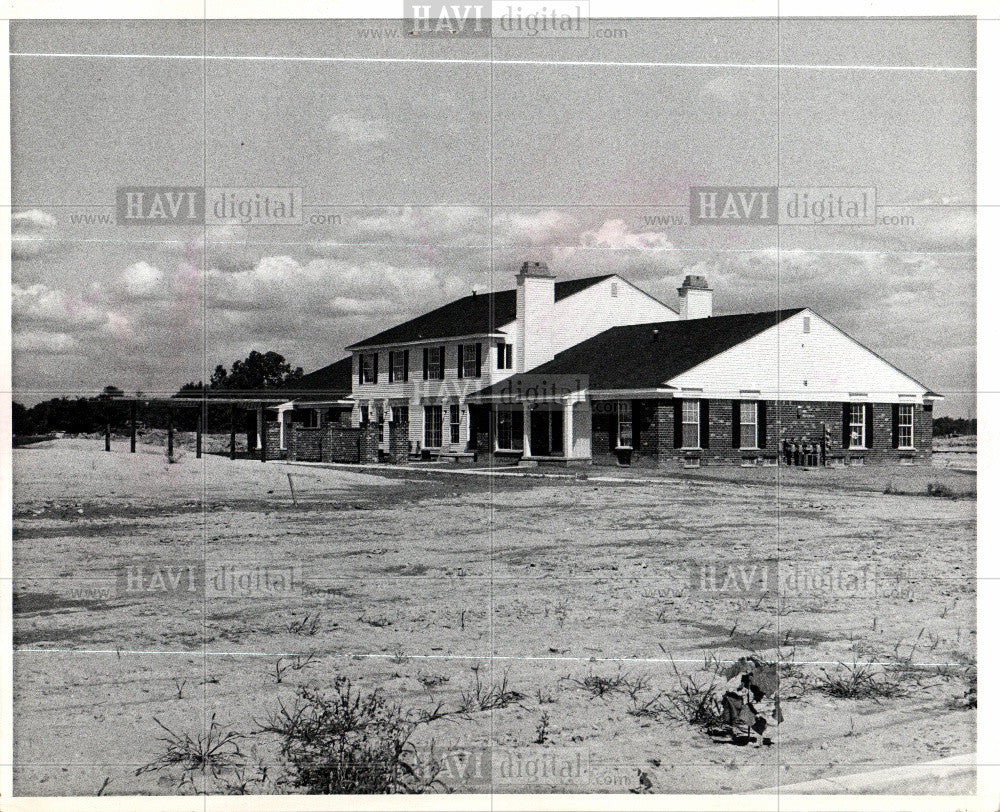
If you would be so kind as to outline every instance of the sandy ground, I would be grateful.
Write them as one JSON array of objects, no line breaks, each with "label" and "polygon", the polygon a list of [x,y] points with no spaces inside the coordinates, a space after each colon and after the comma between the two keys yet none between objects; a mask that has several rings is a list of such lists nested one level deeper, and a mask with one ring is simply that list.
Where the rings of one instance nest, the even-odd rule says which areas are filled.
[{"label": "sandy ground", "polygon": [[[461,475],[428,468],[384,473],[181,455],[169,465],[160,447],[142,446],[134,457],[120,439],[110,455],[94,440],[59,440],[14,451],[15,792],[24,795],[171,794],[178,791],[176,772],[134,773],[164,751],[155,717],[173,730],[198,734],[211,720],[245,733],[307,682],[327,689],[340,674],[367,690],[378,688],[412,712],[441,706],[448,715],[420,727],[414,742],[452,759],[442,779],[454,790],[624,792],[647,786],[654,792],[739,792],[970,753],[975,748],[975,712],[964,698],[975,661],[975,476],[938,467],[797,472],[751,472],[679,472],[648,481],[632,470],[618,483]],[[733,659],[751,650],[782,659],[783,717],[771,747],[739,747],[714,741],[697,727],[638,707],[678,688],[678,672],[704,681],[707,661]],[[298,569],[300,581],[289,594],[212,597],[149,583],[131,592],[119,574],[139,566],[142,573],[188,572],[206,562]],[[809,584],[776,594],[730,584],[708,592],[692,574],[707,565],[744,568],[777,559],[779,580],[798,569],[864,576],[867,589]],[[823,676],[872,659],[902,675],[899,696],[875,699],[837,699],[822,691]],[[478,679],[487,686],[505,679],[513,695],[504,707],[461,715],[453,712]],[[581,684],[592,676],[624,677],[635,688],[595,696]],[[274,759],[274,744],[258,737],[258,759]],[[488,753],[489,778],[466,766]],[[965,497],[928,497],[928,484]],[[223,791],[221,782],[210,778],[196,789]]]}]

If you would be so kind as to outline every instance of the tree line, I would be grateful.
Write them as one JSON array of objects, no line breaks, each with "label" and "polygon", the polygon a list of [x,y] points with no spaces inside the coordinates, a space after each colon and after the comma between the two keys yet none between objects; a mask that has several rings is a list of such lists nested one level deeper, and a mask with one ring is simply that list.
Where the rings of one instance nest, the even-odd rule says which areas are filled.
[{"label": "tree line", "polygon": [[[12,405],[13,432],[15,436],[41,435],[57,432],[80,434],[103,431],[108,423],[115,432],[128,431],[130,416],[130,405],[119,400],[124,394],[120,388],[109,384],[96,396],[52,398],[29,408],[15,401]],[[281,354],[271,351],[263,353],[254,350],[245,359],[235,361],[229,369],[220,364],[215,369],[207,385],[202,382],[189,382],[180,387],[175,397],[197,398],[206,391],[230,390],[234,393],[282,388],[303,375],[302,367],[292,367]],[[167,405],[153,404],[142,408],[139,419],[148,428],[166,428],[169,418]],[[209,406],[207,410],[207,431],[229,430],[229,406]],[[198,409],[179,409],[174,412],[173,425],[182,430],[194,430]],[[142,392],[136,392],[135,397],[142,399]]]}]

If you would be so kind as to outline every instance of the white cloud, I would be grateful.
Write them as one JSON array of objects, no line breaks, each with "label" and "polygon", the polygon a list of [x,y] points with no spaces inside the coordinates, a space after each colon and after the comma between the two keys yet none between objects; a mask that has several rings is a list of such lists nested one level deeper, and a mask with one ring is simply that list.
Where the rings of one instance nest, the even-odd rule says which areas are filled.
[{"label": "white cloud", "polygon": [[24,259],[36,256],[52,247],[55,243],[57,222],[53,216],[39,209],[34,209],[23,212],[19,212],[12,215],[11,223],[12,241],[12,254],[15,259]]},{"label": "white cloud", "polygon": [[25,286],[15,283],[12,286],[12,321],[69,327],[92,327],[102,325],[107,319],[107,312],[100,309],[92,302],[40,283]]},{"label": "white cloud", "polygon": [[555,209],[545,209],[529,212],[517,211],[504,211],[496,217],[495,228],[497,240],[502,245],[544,246],[554,242],[563,243],[569,240],[576,241],[576,235],[579,228],[579,222],[576,217]]},{"label": "white cloud", "polygon": [[130,266],[123,272],[121,280],[125,290],[132,299],[141,300],[160,300],[170,296],[165,284],[164,277],[160,270],[144,261],[139,261]]},{"label": "white cloud", "polygon": [[598,229],[584,232],[580,235],[580,244],[585,247],[594,248],[647,250],[652,249],[670,249],[673,245],[664,233],[654,231],[634,232],[629,229],[625,221],[620,219],[612,219],[604,222]]},{"label": "white cloud", "polygon": [[29,331],[13,333],[12,344],[14,350],[20,352],[43,354],[70,354],[76,352],[80,346],[80,342],[73,336],[62,332]]}]

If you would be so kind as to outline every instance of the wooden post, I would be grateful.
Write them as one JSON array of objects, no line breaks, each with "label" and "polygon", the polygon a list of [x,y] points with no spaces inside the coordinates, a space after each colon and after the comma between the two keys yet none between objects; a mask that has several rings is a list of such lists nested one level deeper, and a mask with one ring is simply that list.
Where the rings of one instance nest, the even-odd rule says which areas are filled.
[{"label": "wooden post", "polygon": [[[111,449],[111,433],[110,414],[106,414],[105,431],[105,451],[110,453]],[[110,412],[110,407],[107,411]]]},{"label": "wooden post", "polygon": [[234,405],[230,405],[230,460],[236,460],[236,438],[235,415],[236,409]]},{"label": "wooden post", "polygon": [[173,461],[174,449],[174,439],[173,416],[173,410],[168,407],[167,418],[167,455],[169,460]]},{"label": "wooden post", "polygon": [[267,434],[266,415],[263,406],[258,406],[257,412],[258,418],[257,422],[259,434],[260,454],[260,458],[261,462],[267,462]]},{"label": "wooden post", "polygon": [[136,440],[137,410],[137,404],[135,400],[130,403],[130,453],[136,453]]},{"label": "wooden post", "polygon": [[199,459],[202,457],[202,443],[203,421],[203,409],[200,409],[197,415],[196,440],[196,458]]}]

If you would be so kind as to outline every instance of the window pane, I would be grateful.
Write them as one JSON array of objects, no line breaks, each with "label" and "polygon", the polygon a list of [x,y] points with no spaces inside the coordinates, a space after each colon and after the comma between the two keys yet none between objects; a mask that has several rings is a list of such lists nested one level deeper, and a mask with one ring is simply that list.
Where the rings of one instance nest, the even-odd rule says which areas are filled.
[{"label": "window pane", "polygon": [[756,423],[757,415],[757,404],[754,400],[750,402],[744,401],[740,405],[740,412],[741,424],[745,424]]},{"label": "window pane", "polygon": [[691,400],[683,401],[683,423],[698,423],[700,419],[700,414],[699,401]]},{"label": "window pane", "polygon": [[430,447],[440,447],[442,444],[442,406],[427,406],[425,409],[425,446]]},{"label": "window pane", "polygon": [[899,420],[898,431],[899,445],[902,447],[913,447],[914,443],[913,430],[914,407],[911,405],[901,405],[899,408]]},{"label": "window pane", "polygon": [[849,426],[850,436],[850,446],[853,448],[860,448],[865,446],[865,404],[856,403],[850,405],[850,422]]},{"label": "window pane", "polygon": [[698,429],[698,425],[685,423],[683,426],[682,442],[684,447],[693,448],[698,447],[699,443]]},{"label": "window pane", "polygon": [[463,377],[468,378],[472,378],[476,377],[476,344],[465,344],[463,347]]}]

